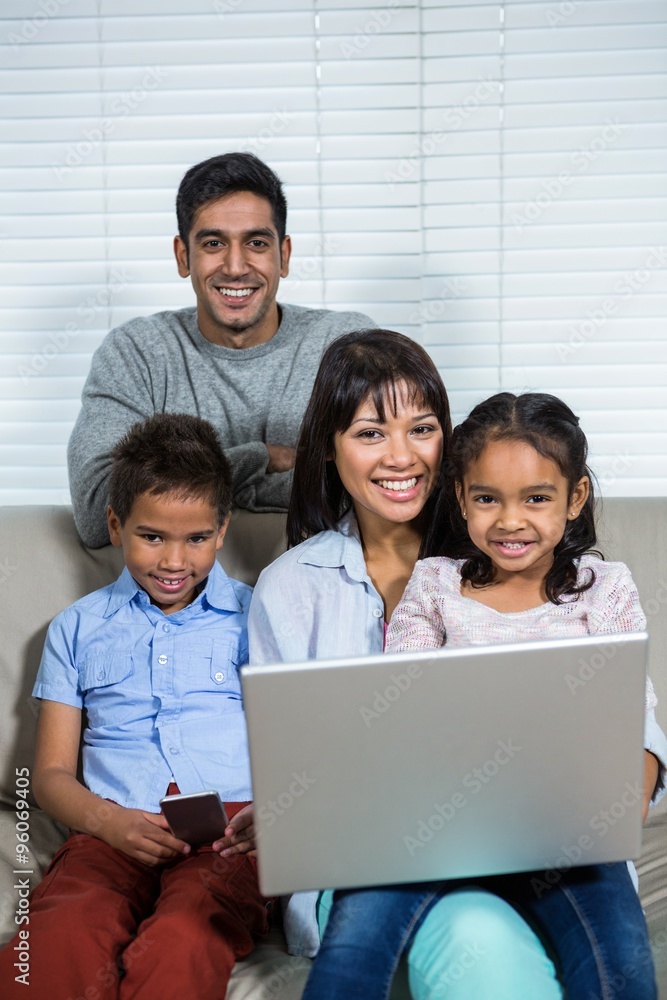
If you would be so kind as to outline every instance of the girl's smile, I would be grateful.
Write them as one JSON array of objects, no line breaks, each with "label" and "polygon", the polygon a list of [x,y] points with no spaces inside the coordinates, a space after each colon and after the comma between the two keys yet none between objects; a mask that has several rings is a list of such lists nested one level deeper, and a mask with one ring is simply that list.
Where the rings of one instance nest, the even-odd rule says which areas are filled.
[{"label": "girl's smile", "polygon": [[476,460],[472,461],[466,470],[463,483],[457,485],[457,494],[463,515],[467,522],[470,538],[479,549],[490,557],[496,569],[496,582],[501,583],[520,573],[542,583],[552,564],[554,549],[562,539],[568,519],[577,518],[588,495],[588,478],[584,476],[570,493],[568,482],[555,461],[540,454],[528,442],[510,439],[496,439],[489,442]]}]

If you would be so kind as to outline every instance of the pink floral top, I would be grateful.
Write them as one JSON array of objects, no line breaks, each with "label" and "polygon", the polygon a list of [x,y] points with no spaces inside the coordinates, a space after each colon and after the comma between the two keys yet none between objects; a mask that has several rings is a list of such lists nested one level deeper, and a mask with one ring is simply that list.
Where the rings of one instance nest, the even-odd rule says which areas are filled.
[{"label": "pink floral top", "polygon": [[[590,569],[595,573],[595,582],[590,589],[577,596],[564,597],[561,605],[548,603],[520,612],[500,612],[461,594],[461,561],[442,557],[426,559],[417,563],[401,601],[392,615],[386,639],[386,652],[433,649],[448,644],[455,646],[490,645],[515,642],[641,631],[646,628],[646,619],[641,608],[637,590],[627,565],[619,562],[607,562],[585,554],[579,561],[579,579],[587,579]],[[650,711],[657,703],[651,682],[647,680],[646,710]]]}]

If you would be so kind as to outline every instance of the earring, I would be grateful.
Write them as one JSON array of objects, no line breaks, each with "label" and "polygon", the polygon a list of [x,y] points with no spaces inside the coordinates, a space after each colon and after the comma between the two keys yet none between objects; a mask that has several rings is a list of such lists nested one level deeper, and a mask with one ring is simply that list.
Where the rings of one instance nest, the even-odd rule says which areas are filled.
[{"label": "earring", "polygon": [[463,518],[466,519],[467,519],[467,514],[466,510],[463,510],[462,513]]}]

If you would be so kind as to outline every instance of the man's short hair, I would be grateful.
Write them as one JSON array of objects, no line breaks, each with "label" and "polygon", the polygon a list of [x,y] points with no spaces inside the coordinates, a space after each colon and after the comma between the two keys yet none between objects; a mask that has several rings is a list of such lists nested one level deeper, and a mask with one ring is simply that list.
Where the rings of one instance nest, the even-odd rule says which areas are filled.
[{"label": "man's short hair", "polygon": [[179,234],[187,248],[195,214],[202,205],[230,194],[240,192],[249,192],[266,199],[271,206],[273,219],[281,244],[285,236],[287,205],[280,180],[275,173],[254,154],[247,152],[233,152],[210,158],[190,168],[183,177],[177,193],[176,206]]},{"label": "man's short hair", "polygon": [[209,501],[216,512],[221,525],[230,513],[232,500],[232,473],[214,427],[206,420],[192,415],[161,413],[135,424],[116,445],[112,451],[113,462],[109,482],[109,504],[123,525],[127,519],[137,498],[145,492],[155,495],[174,494],[181,499],[201,499]]}]

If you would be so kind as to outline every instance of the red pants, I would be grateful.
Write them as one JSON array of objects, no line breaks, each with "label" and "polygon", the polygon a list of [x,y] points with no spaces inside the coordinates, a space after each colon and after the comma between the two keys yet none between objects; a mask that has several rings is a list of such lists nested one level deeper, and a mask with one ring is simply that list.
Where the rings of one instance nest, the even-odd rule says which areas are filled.
[{"label": "red pants", "polygon": [[[72,834],[60,849],[30,899],[29,940],[30,970],[28,987],[16,982],[17,936],[0,953],[0,991],[3,997],[39,1000],[172,1000],[224,1000],[229,977],[236,960],[251,953],[255,938],[268,932],[267,901],[259,894],[255,859],[241,854],[225,860],[208,848],[155,867],[147,866],[87,834]],[[230,818],[244,803],[225,803]]]}]

